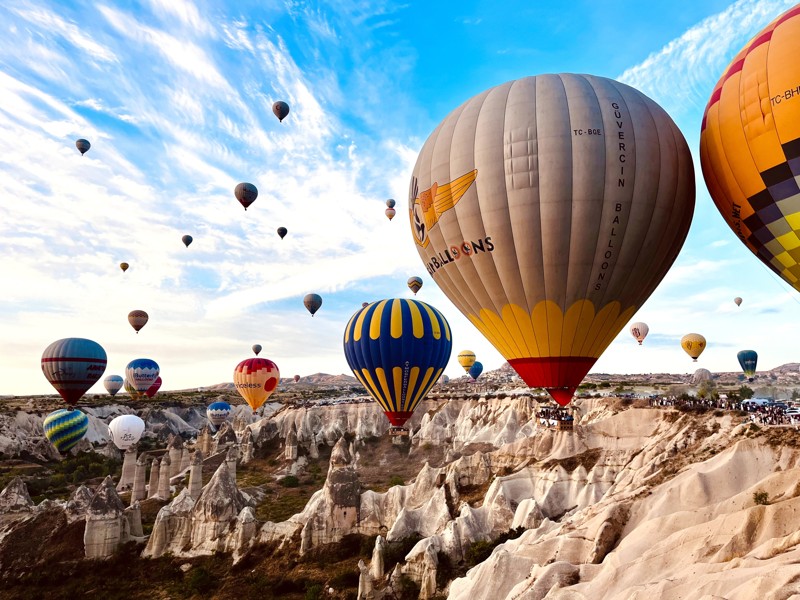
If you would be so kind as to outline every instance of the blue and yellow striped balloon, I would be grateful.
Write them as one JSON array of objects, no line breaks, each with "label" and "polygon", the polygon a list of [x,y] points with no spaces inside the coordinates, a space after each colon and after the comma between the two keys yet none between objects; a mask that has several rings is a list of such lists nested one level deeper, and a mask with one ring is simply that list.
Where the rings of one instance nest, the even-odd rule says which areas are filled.
[{"label": "blue and yellow striped balloon", "polygon": [[48,439],[56,448],[60,453],[65,453],[75,446],[84,436],[88,428],[89,421],[87,416],[79,410],[73,410],[59,409],[47,415],[44,420],[43,425],[45,434]]},{"label": "blue and yellow striped balloon", "polygon": [[411,417],[415,408],[440,377],[450,357],[452,342],[449,324],[439,311],[425,303],[409,299],[388,299],[371,303],[357,311],[348,322],[344,334],[344,350],[347,361],[355,376],[384,410],[393,426],[400,427]]}]

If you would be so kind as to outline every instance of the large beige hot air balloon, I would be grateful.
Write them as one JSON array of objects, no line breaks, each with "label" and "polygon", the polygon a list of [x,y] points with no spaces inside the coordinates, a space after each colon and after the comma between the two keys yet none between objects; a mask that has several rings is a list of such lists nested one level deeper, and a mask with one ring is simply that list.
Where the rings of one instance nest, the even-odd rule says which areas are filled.
[{"label": "large beige hot air balloon", "polygon": [[662,108],[637,90],[613,80],[587,75],[560,74],[531,77],[499,85],[469,100],[446,117],[423,145],[411,178],[409,215],[417,249],[428,271],[440,288],[515,368],[530,387],[545,387],[561,405],[568,404],[577,386],[609,344],[651,294],[674,261],[686,237],[693,212],[695,191],[692,157],[681,132]]}]

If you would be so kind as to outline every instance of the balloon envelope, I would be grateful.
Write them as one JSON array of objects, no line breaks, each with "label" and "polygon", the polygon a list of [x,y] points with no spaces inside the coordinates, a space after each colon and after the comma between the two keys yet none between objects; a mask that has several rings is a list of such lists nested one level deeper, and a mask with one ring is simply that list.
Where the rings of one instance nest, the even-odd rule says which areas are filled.
[{"label": "balloon envelope", "polygon": [[258,409],[276,389],[280,379],[280,373],[277,366],[273,361],[262,358],[249,358],[240,362],[235,369],[233,374],[234,384],[237,390],[250,406],[253,411]]},{"label": "balloon envelope", "polygon": [[483,364],[477,361],[469,368],[469,374],[473,379],[477,379],[483,371]]},{"label": "balloon envelope", "polygon": [[159,375],[155,380],[151,386],[147,389],[145,393],[148,398],[152,398],[156,395],[162,384],[162,379]]},{"label": "balloon envelope", "polygon": [[800,6],[796,6],[777,18],[754,37],[733,59],[714,88],[702,121],[700,139],[700,153],[702,172],[711,197],[720,213],[736,235],[762,262],[796,289],[800,290],[800,198],[800,104],[798,100],[800,76]]},{"label": "balloon envelope", "polygon": [[681,346],[688,355],[696,362],[697,359],[704,350],[706,346],[706,340],[701,334],[691,333],[682,337],[681,342]]},{"label": "balloon envelope", "polygon": [[663,109],[639,91],[610,79],[588,75],[558,74],[524,78],[497,86],[469,100],[450,114],[429,137],[419,155],[411,180],[409,214],[413,236],[422,262],[440,288],[511,364],[530,387],[545,387],[559,404],[566,405],[593,364],[654,290],[676,258],[689,230],[695,195],[692,155],[680,131]]},{"label": "balloon envelope", "polygon": [[76,140],[75,145],[80,152],[82,156],[90,149],[91,145],[89,141],[85,139],[81,138],[81,139]]},{"label": "balloon envelope", "polygon": [[104,386],[108,393],[113,397],[122,388],[124,384],[124,380],[121,376],[117,375],[108,375],[104,380]]},{"label": "balloon envelope", "polygon": [[738,297],[734,298],[734,301],[737,306],[740,306],[742,302],[742,298],[741,297]]},{"label": "balloon envelope", "polygon": [[278,118],[280,123],[288,115],[290,111],[290,107],[286,102],[282,101],[276,101],[273,105],[272,109],[274,114]]},{"label": "balloon envelope", "polygon": [[119,266],[123,272],[127,271],[129,267],[129,264],[126,262],[121,262]]},{"label": "balloon envelope", "polygon": [[256,356],[261,352],[262,348],[263,347],[259,344],[255,344],[252,346],[252,350]]},{"label": "balloon envelope", "polygon": [[293,380],[294,378],[295,383],[299,382],[300,378],[300,376],[299,374],[295,374]]},{"label": "balloon envelope", "polygon": [[742,369],[746,377],[751,381],[754,379],[756,370],[758,355],[754,350],[743,350],[737,353],[737,358]]},{"label": "balloon envelope", "polygon": [[181,239],[182,239],[182,241],[185,245],[187,247],[192,243],[193,239],[194,238],[190,235],[183,235]]},{"label": "balloon envelope", "polygon": [[647,324],[642,322],[636,322],[631,325],[630,330],[633,337],[638,341],[639,345],[642,345],[643,340],[644,340],[649,332],[649,328]]},{"label": "balloon envelope", "polygon": [[394,217],[396,214],[396,210],[393,208],[386,208],[385,210],[385,214],[387,218],[391,221]]},{"label": "balloon envelope", "polygon": [[286,227],[278,227],[277,232],[281,239],[282,239],[287,235],[288,231]]},{"label": "balloon envelope", "polygon": [[226,421],[231,411],[231,405],[223,401],[217,401],[210,404],[207,408],[207,417],[209,421],[215,427],[219,427],[222,423]]},{"label": "balloon envelope", "polygon": [[141,310],[134,310],[129,313],[128,318],[129,323],[134,329],[137,333],[145,326],[149,319],[148,315],[145,311]]},{"label": "balloon envelope", "polygon": [[138,416],[131,414],[117,416],[108,425],[109,434],[114,444],[121,450],[125,450],[137,443],[140,439],[145,429],[145,422]]},{"label": "balloon envelope", "polygon": [[85,414],[78,410],[72,410],[60,409],[48,414],[44,419],[43,426],[45,434],[48,439],[56,448],[60,453],[65,453],[75,446],[85,434],[88,428],[88,418]]},{"label": "balloon envelope", "polygon": [[352,316],[345,329],[343,342],[346,360],[356,377],[383,409],[392,425],[400,428],[411,417],[416,406],[425,396],[440,376],[449,359],[452,347],[450,327],[443,315],[436,309],[419,301],[407,299],[388,299],[372,303],[360,309]]},{"label": "balloon envelope", "polygon": [[97,342],[82,338],[65,338],[52,343],[44,350],[41,360],[41,368],[46,378],[68,404],[73,405],[98,381],[105,371],[107,360],[106,352]]},{"label": "balloon envelope", "polygon": [[395,200],[393,199],[387,199],[385,203],[385,204],[387,207],[388,208],[394,208],[396,204]]},{"label": "balloon envelope", "polygon": [[409,288],[415,295],[421,288],[423,284],[423,280],[418,276],[414,276],[408,279],[407,284]]},{"label": "balloon envelope", "polygon": [[258,195],[258,191],[255,185],[246,182],[242,182],[235,187],[234,194],[236,198],[244,208],[246,210],[256,199]]},{"label": "balloon envelope", "polygon": [[468,350],[463,350],[458,355],[458,361],[464,370],[468,373],[471,366],[475,363],[476,359],[476,355],[472,351]]},{"label": "balloon envelope", "polygon": [[127,381],[136,392],[139,397],[144,396],[159,376],[159,365],[154,361],[147,358],[138,358],[127,364],[125,377]]},{"label": "balloon envelope", "polygon": [[304,305],[311,314],[313,316],[318,310],[322,304],[322,299],[320,295],[313,293],[306,295],[303,301]]}]

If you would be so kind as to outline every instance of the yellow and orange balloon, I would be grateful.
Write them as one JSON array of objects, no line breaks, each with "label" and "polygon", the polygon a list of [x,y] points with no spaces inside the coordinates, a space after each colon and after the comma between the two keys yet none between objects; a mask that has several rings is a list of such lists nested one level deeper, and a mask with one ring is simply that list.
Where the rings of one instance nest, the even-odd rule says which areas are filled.
[{"label": "yellow and orange balloon", "polygon": [[696,362],[698,357],[700,356],[706,347],[706,339],[702,335],[695,333],[689,333],[682,337],[681,342],[681,346],[686,353]]},{"label": "yellow and orange balloon", "polygon": [[234,370],[233,378],[236,389],[254,411],[263,405],[269,397],[277,388],[280,378],[280,373],[278,367],[273,361],[263,358],[249,358],[240,362]]},{"label": "yellow and orange balloon", "polygon": [[703,118],[700,141],[701,166],[710,195],[725,220],[742,242],[766,265],[800,292],[800,135],[800,6],[796,6],[777,18],[753,38],[733,59],[714,88]]}]

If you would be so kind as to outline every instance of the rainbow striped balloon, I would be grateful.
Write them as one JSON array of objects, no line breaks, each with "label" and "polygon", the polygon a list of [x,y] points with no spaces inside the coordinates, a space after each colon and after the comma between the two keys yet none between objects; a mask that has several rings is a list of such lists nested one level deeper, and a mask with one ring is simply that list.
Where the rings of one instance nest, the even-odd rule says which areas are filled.
[{"label": "rainbow striped balloon", "polygon": [[73,410],[59,409],[47,415],[44,420],[43,425],[45,434],[48,439],[56,448],[60,453],[65,453],[75,446],[84,436],[88,428],[89,421],[87,416],[79,410]]},{"label": "rainbow striped balloon", "polygon": [[344,333],[344,350],[346,359],[355,376],[384,410],[393,426],[400,427],[411,417],[415,408],[440,377],[450,357],[452,346],[450,327],[443,315],[437,310],[422,302],[409,299],[388,299],[372,303],[358,310],[350,319]]}]

